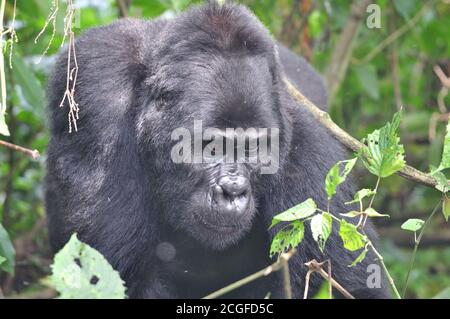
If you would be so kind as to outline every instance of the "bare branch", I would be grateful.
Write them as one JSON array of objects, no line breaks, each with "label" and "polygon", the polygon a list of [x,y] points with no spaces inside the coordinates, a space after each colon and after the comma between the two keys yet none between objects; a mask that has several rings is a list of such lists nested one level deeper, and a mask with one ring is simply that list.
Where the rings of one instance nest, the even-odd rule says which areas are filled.
[{"label": "bare branch", "polygon": [[202,299],[213,299],[218,298],[228,293],[252,282],[260,278],[265,277],[283,268],[284,263],[288,262],[290,258],[294,255],[295,251],[296,250],[292,250],[282,255],[283,257],[273,264],[259,271],[240,280],[214,292],[210,294]]},{"label": "bare branch", "polygon": [[39,158],[40,156],[39,151],[35,149],[36,150],[31,150],[14,144],[4,141],[0,140],[0,145],[1,145],[14,150],[17,151],[21,152],[31,157],[35,160]]},{"label": "bare branch", "polygon": [[[335,280],[331,277],[329,273],[330,269],[329,268],[328,273],[324,270],[322,269],[322,265],[327,261],[320,263],[314,259],[304,264],[309,268],[309,270],[307,274],[308,280],[309,282],[309,277],[312,273],[316,272],[321,275],[324,279],[331,283],[332,286],[342,294],[345,298],[350,299],[355,299],[355,297],[351,294],[344,288]],[[307,291],[305,288],[305,296],[307,296]]]},{"label": "bare branch", "polygon": [[116,0],[119,11],[119,16],[123,18],[124,18],[128,17],[129,9],[129,8],[131,4],[131,0]]},{"label": "bare branch", "polygon": [[[287,89],[294,99],[306,108],[318,121],[325,128],[337,139],[345,146],[351,150],[357,151],[363,147],[365,147],[365,145],[354,138],[336,124],[334,123],[329,114],[321,110],[295,88],[291,82],[286,77],[284,80]],[[436,180],[428,174],[422,172],[410,166],[406,165],[401,171],[397,172],[398,175],[414,182],[422,184],[431,187],[435,187],[437,184]]]},{"label": "bare branch", "polygon": [[326,81],[329,92],[330,100],[332,101],[347,71],[350,59],[352,55],[354,44],[359,28],[364,17],[364,14],[368,5],[373,1],[369,0],[353,0],[351,7],[349,17],[333,50],[333,54],[325,74]]}]

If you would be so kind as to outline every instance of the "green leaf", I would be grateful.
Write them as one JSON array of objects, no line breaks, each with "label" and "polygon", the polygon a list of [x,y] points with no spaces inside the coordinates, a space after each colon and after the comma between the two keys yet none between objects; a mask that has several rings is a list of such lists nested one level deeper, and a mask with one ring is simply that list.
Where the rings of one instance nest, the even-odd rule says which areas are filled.
[{"label": "green leaf", "polygon": [[342,219],[340,222],[340,227],[339,234],[343,242],[345,248],[350,251],[354,251],[358,250],[362,248],[366,245],[367,241],[367,237],[362,234],[358,231],[356,226],[350,223],[349,223]]},{"label": "green leaf", "polygon": [[441,161],[438,168],[438,171],[441,171],[445,169],[450,168],[450,123],[449,121],[446,127],[446,135],[444,140],[444,144],[442,156]]},{"label": "green leaf", "polygon": [[401,225],[401,228],[405,230],[415,232],[421,229],[424,223],[424,221],[420,219],[409,219]]},{"label": "green leaf", "polygon": [[37,78],[34,71],[30,68],[20,56],[14,50],[13,59],[13,65],[14,77],[16,84],[18,84],[25,99],[30,106],[31,106],[34,113],[39,115],[41,119],[45,119],[44,112],[45,106],[44,91],[41,84]]},{"label": "green leaf", "polygon": [[283,221],[292,221],[309,217],[315,213],[317,209],[316,203],[310,198],[305,201],[273,217],[272,223],[270,227],[271,228]]},{"label": "green leaf", "polygon": [[371,133],[363,141],[366,145],[358,153],[366,168],[373,174],[382,178],[387,177],[402,169],[405,165],[404,156],[404,147],[398,142],[400,141],[396,134],[399,126],[401,115],[401,110],[395,114],[391,123],[389,122],[382,128]]},{"label": "green leaf", "polygon": [[446,193],[450,190],[448,180],[445,175],[445,174],[441,172],[436,169],[431,169],[434,171],[430,173],[432,177],[434,177],[437,182],[437,184],[435,187],[435,188],[444,193]]},{"label": "green leaf", "polygon": [[357,265],[357,264],[362,262],[365,258],[368,251],[367,249],[364,249],[358,257],[353,261],[351,265],[347,266],[349,267],[353,267]]},{"label": "green leaf", "polygon": [[355,71],[360,84],[366,92],[372,99],[377,100],[380,98],[377,70],[373,65],[363,65],[356,67]]},{"label": "green leaf", "polygon": [[332,217],[327,213],[321,213],[323,214],[318,214],[313,217],[311,221],[311,227],[312,235],[315,240],[318,244],[321,251],[323,252],[327,240],[332,230]]},{"label": "green leaf", "polygon": [[450,198],[445,197],[445,199],[443,201],[442,212],[446,221],[447,222],[448,222],[450,215]]},{"label": "green leaf", "polygon": [[360,190],[354,195],[354,199],[351,201],[345,203],[346,205],[360,202],[363,198],[368,197],[374,196],[376,193],[376,192],[370,189],[367,189],[365,188]]},{"label": "green leaf", "polygon": [[364,213],[369,217],[391,217],[387,214],[381,214],[376,211],[372,208],[367,208]]},{"label": "green leaf", "polygon": [[60,294],[59,298],[70,299],[121,299],[125,298],[125,286],[119,275],[99,252],[82,242],[78,240],[76,234],[73,234],[68,243],[56,254],[52,268],[51,282]]},{"label": "green leaf", "polygon": [[438,293],[437,295],[432,298],[433,299],[450,299],[450,287],[448,288],[447,288]]},{"label": "green leaf", "polygon": [[15,257],[15,251],[9,236],[7,232],[0,223],[0,256],[4,258],[3,262],[0,265],[0,270],[6,271],[7,272],[12,275],[14,275]]},{"label": "green leaf", "polygon": [[[354,158],[354,159],[343,161],[337,163],[331,168],[326,177],[325,184],[325,188],[329,201],[336,193],[337,187],[344,182],[346,178],[353,168],[358,158]],[[342,172],[340,172],[340,168],[341,164],[345,164],[344,168]]]},{"label": "green leaf", "polygon": [[276,254],[280,254],[288,251],[289,249],[297,247],[300,244],[304,237],[304,225],[302,221],[294,221],[285,229],[280,230],[275,236],[272,241],[270,249],[270,258]]},{"label": "green leaf", "polygon": [[352,218],[357,217],[363,214],[362,212],[358,211],[350,211],[350,212],[342,214],[339,214],[342,216]]},{"label": "green leaf", "polygon": [[401,15],[407,20],[411,17],[411,15],[414,11],[414,10],[417,6],[417,1],[415,0],[394,0],[394,6],[397,12]]},{"label": "green leaf", "polygon": [[7,259],[1,256],[0,257],[0,267]]},{"label": "green leaf", "polygon": [[6,123],[4,114],[1,114],[0,112],[0,134],[4,135],[5,136],[9,136],[10,134],[8,127]]}]

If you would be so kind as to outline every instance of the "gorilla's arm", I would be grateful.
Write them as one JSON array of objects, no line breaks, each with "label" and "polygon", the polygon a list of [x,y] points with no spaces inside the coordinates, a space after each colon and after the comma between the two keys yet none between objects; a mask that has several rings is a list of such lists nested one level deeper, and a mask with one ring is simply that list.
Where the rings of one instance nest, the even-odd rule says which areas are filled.
[{"label": "gorilla's arm", "polygon": [[304,58],[300,57],[278,42],[278,47],[279,57],[286,76],[292,81],[293,85],[315,104],[321,109],[326,111],[328,107],[327,93],[323,78],[313,69],[311,65],[306,62]]},{"label": "gorilla's arm", "polygon": [[[136,98],[137,85],[143,72],[147,71],[142,62],[144,46],[152,42],[144,41],[143,36],[152,39],[162,26],[161,22],[147,22],[132,20],[123,20],[110,26],[97,28],[87,32],[76,41],[76,50],[79,69],[75,97],[80,109],[77,133],[68,134],[67,104],[59,108],[65,90],[67,69],[67,51],[63,52],[59,58],[48,88],[52,135],[48,150],[46,201],[50,240],[55,252],[65,244],[72,233],[77,232],[80,239],[102,252],[115,269],[119,270],[123,279],[132,283],[146,282],[150,284],[155,278],[142,279],[149,259],[142,256],[152,256],[157,233],[151,213],[151,182],[147,178],[137,149],[133,108]],[[142,291],[156,297],[161,294],[161,288],[150,292],[148,287],[136,287],[129,287],[128,294],[135,295]],[[154,284],[163,287],[161,283]]]}]

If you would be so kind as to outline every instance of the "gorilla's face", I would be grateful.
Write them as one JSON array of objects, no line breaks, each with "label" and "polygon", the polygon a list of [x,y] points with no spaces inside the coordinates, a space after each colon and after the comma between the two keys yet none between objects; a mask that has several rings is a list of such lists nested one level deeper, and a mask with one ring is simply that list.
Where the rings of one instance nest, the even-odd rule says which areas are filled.
[{"label": "gorilla's face", "polygon": [[[177,38],[168,40],[153,56],[153,61],[157,61],[152,73],[145,81],[146,96],[142,112],[138,116],[138,133],[141,143],[145,145],[147,157],[152,159],[149,168],[158,179],[150,182],[157,192],[162,217],[175,228],[183,231],[206,246],[215,249],[224,249],[237,242],[251,227],[257,211],[258,199],[266,188],[263,181],[267,181],[276,176],[278,165],[283,161],[289,140],[285,113],[280,108],[279,75],[274,46],[269,37],[264,38],[265,43],[258,43],[241,35],[235,44],[229,38],[226,49],[224,43],[207,43],[202,32],[191,32],[188,40]],[[271,165],[275,167],[262,177],[263,168]],[[219,38],[207,36],[209,40]]]}]

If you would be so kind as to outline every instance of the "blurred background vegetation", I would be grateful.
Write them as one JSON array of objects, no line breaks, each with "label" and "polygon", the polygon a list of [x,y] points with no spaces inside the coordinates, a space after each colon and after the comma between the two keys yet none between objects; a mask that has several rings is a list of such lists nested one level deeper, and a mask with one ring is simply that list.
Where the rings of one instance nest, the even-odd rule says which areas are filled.
[{"label": "blurred background vegetation", "polygon": [[[402,105],[405,113],[400,135],[405,146],[407,163],[421,170],[428,171],[430,164],[438,164],[441,154],[445,125],[448,119],[446,104],[450,105],[450,98],[435,69],[441,70],[448,76],[450,72],[450,1],[389,0],[239,0],[251,8],[277,39],[304,57],[324,74],[330,91],[330,114],[338,124],[355,137],[361,138],[390,119]],[[52,0],[18,0],[17,5],[15,27],[19,41],[15,43],[12,58],[13,69],[6,68],[8,98],[6,119],[11,135],[1,139],[32,149],[37,149],[43,155],[36,162],[25,155],[6,148],[0,148],[0,221],[12,237],[16,251],[15,277],[0,273],[0,286],[6,296],[33,298],[51,297],[52,293],[39,281],[48,275],[52,258],[46,235],[43,199],[43,180],[48,133],[45,106],[45,84],[54,60],[62,42],[66,1],[59,0],[60,9],[52,42],[52,24],[35,44],[35,38],[47,21],[52,5]],[[376,206],[380,212],[390,214],[392,218],[381,221],[378,226],[383,246],[381,250],[399,287],[403,284],[414,240],[411,234],[400,230],[400,224],[408,218],[426,218],[440,198],[438,191],[393,176],[382,183]],[[413,298],[425,298],[432,297],[450,287],[450,232],[441,215],[437,215],[422,242],[411,279],[407,296]],[[150,18],[161,16],[170,17],[201,1],[181,0],[77,0],[74,29],[77,35],[89,28],[110,23],[124,16]],[[371,14],[365,10],[369,3],[376,3],[380,11],[380,28],[368,28],[367,19]],[[361,168],[356,175],[360,187],[374,185],[374,177],[370,176]],[[14,1],[7,0],[5,26],[12,22]],[[49,44],[47,54],[42,56]]]}]

